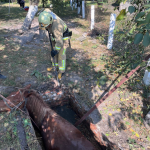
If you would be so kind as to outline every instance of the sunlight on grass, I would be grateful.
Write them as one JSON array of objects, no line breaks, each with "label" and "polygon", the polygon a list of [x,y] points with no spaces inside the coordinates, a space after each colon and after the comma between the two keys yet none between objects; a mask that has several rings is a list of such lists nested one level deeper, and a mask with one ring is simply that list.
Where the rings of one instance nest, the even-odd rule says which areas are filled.
[{"label": "sunlight on grass", "polygon": [[86,5],[89,6],[93,5],[97,5],[97,2],[91,1],[86,1]]},{"label": "sunlight on grass", "polygon": [[18,8],[20,7],[19,4],[13,4],[15,3],[11,4],[10,5],[10,14],[9,11],[9,3],[4,3],[6,4],[0,4],[0,12],[1,16],[0,17],[1,21],[6,21],[14,19],[24,19],[27,13],[27,11],[21,10]]},{"label": "sunlight on grass", "polygon": [[8,57],[7,55],[3,55],[3,57],[4,59]]},{"label": "sunlight on grass", "polygon": [[5,45],[0,44],[0,51],[3,51],[5,49]]}]

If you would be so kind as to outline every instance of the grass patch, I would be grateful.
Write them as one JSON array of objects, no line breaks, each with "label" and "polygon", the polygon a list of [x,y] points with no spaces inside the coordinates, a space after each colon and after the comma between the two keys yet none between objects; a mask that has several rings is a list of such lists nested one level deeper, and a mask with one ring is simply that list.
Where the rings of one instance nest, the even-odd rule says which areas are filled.
[{"label": "grass patch", "polygon": [[[6,4],[0,4],[0,12],[1,16],[0,17],[1,21],[6,21],[10,20],[12,21],[16,19],[19,20],[24,20],[25,16],[26,18],[27,11],[21,10],[19,8],[19,4],[14,3],[12,4],[11,2],[10,7],[10,13],[9,10],[9,3],[4,3]],[[16,23],[17,25],[17,22]]]},{"label": "grass patch", "polygon": [[[35,138],[35,136],[31,129],[31,122],[29,118],[25,115],[18,111],[14,111],[9,114],[3,113],[0,114],[0,135],[1,133],[0,140],[0,149],[5,149],[7,148],[12,149],[10,148],[19,149],[17,150],[21,149],[21,146],[19,140],[18,134],[18,130],[17,126],[18,124],[18,120],[17,116],[20,115],[21,115],[22,118],[25,118],[22,121],[24,128],[26,132],[26,136],[28,147],[33,150],[37,149],[39,145],[38,146],[38,142]],[[34,144],[33,142],[34,140]]]},{"label": "grass patch", "polygon": [[82,43],[83,46],[88,46],[89,45],[87,40],[83,41],[83,45]]},{"label": "grass patch", "polygon": [[90,1],[86,1],[86,6],[97,5],[97,2]]}]

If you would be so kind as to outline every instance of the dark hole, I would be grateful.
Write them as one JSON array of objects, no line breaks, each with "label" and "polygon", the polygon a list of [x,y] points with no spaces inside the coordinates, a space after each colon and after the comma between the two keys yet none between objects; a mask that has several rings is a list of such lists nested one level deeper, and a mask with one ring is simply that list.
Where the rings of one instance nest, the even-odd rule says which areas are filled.
[{"label": "dark hole", "polygon": [[[62,117],[64,118],[69,122],[74,125],[76,122],[76,121],[80,119],[78,116],[69,104],[64,104],[66,105],[54,107],[50,108],[52,109],[56,112]],[[88,140],[94,145],[97,150],[101,149],[100,144],[94,139],[94,135],[90,129],[89,129],[87,124],[86,126],[86,121],[85,121],[82,123],[77,127]]]}]

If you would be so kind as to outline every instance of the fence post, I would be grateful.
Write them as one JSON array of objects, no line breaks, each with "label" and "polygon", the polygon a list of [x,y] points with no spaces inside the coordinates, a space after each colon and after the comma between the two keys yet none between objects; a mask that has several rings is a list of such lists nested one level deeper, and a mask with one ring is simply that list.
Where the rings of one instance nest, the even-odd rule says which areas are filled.
[{"label": "fence post", "polygon": [[85,4],[83,0],[82,2],[82,17],[84,20],[85,16]]},{"label": "fence post", "polygon": [[91,30],[94,29],[94,16],[95,18],[94,14],[95,16],[94,12],[95,14],[95,9],[94,5],[91,5]]},{"label": "fence post", "polygon": [[[150,84],[150,73],[146,68],[145,73],[143,79],[144,84],[147,86],[149,86]],[[147,67],[150,67],[150,57],[147,64]]]},{"label": "fence post", "polygon": [[77,14],[80,14],[80,2],[78,2],[77,7],[78,7],[77,12]]},{"label": "fence post", "polygon": [[72,8],[72,0],[70,0],[70,5]]},{"label": "fence post", "polygon": [[74,8],[74,0],[72,0],[72,5]]},{"label": "fence post", "polygon": [[75,1],[75,10],[77,7],[77,3]]},{"label": "fence post", "polygon": [[109,31],[108,40],[107,47],[108,49],[112,49],[113,43],[113,39],[114,33],[113,32],[115,27],[116,15],[117,14],[111,14],[110,20]]},{"label": "fence post", "polygon": [[10,13],[10,0],[9,1],[9,15]]}]

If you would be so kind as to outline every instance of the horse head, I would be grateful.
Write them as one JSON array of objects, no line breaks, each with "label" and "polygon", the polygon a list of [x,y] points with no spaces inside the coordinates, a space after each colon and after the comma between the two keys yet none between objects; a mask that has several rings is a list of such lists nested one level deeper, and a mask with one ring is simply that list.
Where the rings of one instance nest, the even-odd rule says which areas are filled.
[{"label": "horse head", "polygon": [[30,84],[28,85],[27,86],[23,88],[18,90],[19,91],[13,92],[9,95],[9,96],[5,98],[1,95],[1,96],[3,99],[4,100],[0,100],[0,112],[9,111],[11,111],[11,109],[18,106],[20,109],[23,108],[25,99],[24,93],[26,93],[24,92],[32,86]]}]

